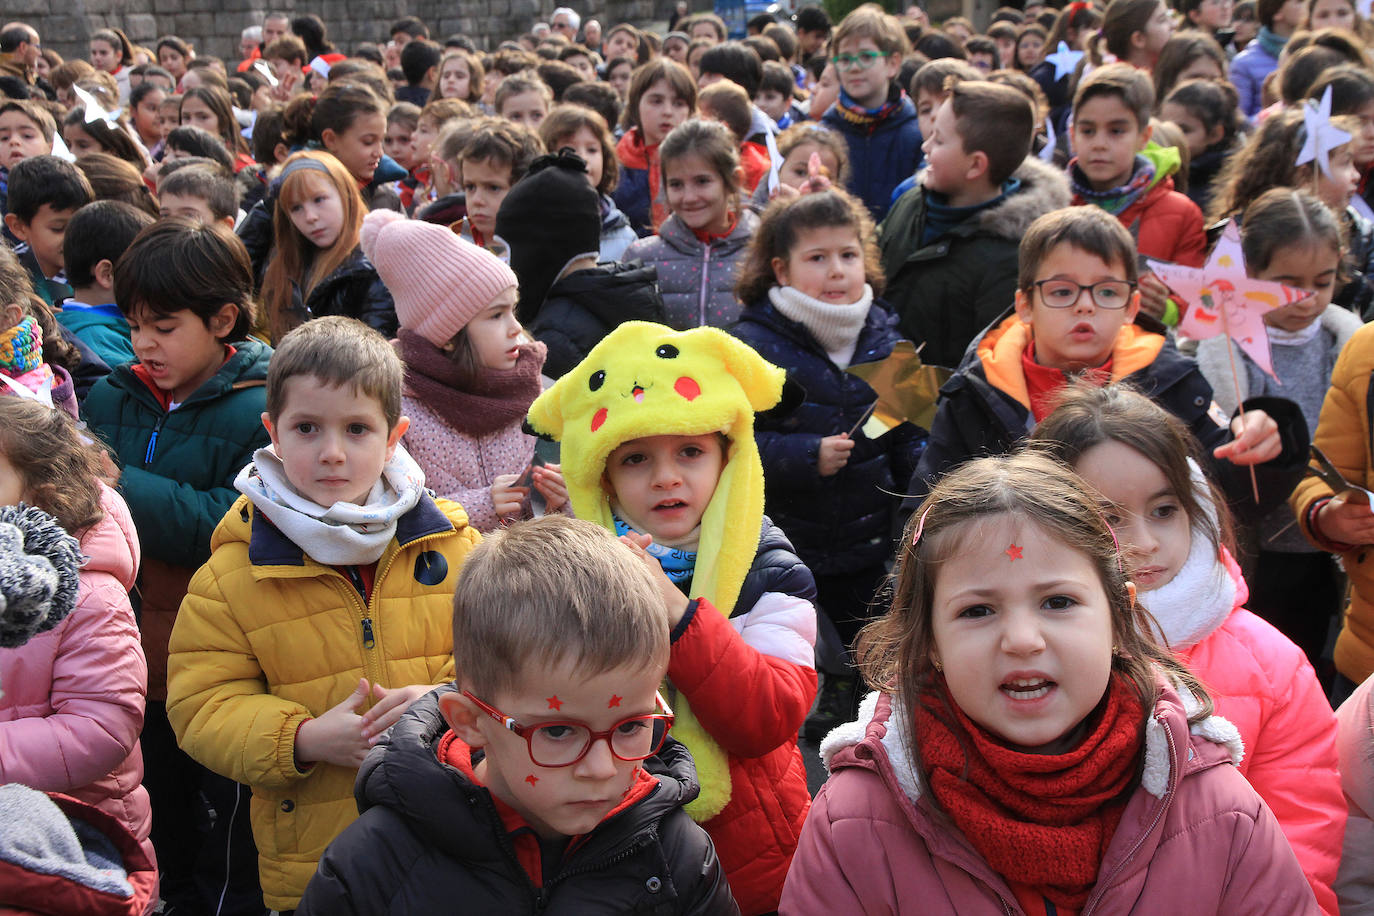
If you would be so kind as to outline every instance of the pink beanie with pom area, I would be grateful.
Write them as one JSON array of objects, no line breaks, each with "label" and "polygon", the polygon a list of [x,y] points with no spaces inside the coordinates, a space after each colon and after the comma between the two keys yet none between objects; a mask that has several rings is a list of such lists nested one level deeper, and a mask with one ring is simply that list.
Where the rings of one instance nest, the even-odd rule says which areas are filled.
[{"label": "pink beanie with pom area", "polygon": [[495,255],[468,242],[444,226],[407,218],[397,211],[377,210],[366,215],[360,235],[361,247],[393,297],[400,326],[421,335],[439,348],[446,345],[502,292],[519,284],[513,271]]}]

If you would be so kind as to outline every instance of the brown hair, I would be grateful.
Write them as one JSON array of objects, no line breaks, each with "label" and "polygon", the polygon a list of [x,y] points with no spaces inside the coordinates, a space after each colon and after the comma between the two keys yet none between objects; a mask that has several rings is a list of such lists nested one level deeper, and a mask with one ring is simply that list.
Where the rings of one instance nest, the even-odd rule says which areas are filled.
[{"label": "brown hair", "polygon": [[621,124],[626,130],[643,129],[639,119],[639,108],[642,97],[658,80],[665,80],[673,93],[686,102],[690,113],[696,109],[697,90],[695,82],[687,69],[669,58],[664,57],[654,59],[634,70],[627,93],[626,103],[622,112]]},{"label": "brown hair", "polygon": [[1011,68],[1024,72],[1028,72],[1029,68],[1020,61],[1020,47],[1023,40],[1028,36],[1040,37],[1042,44],[1041,52],[1042,58],[1048,47],[1046,30],[1037,23],[1030,23],[1020,27],[1017,32],[1016,41],[1011,62]]},{"label": "brown hair", "polygon": [[1219,124],[1223,129],[1223,137],[1212,146],[1216,148],[1228,148],[1234,143],[1241,126],[1237,92],[1229,82],[1203,79],[1191,79],[1177,85],[1161,103],[1173,103],[1184,108],[1208,130]]},{"label": "brown hair", "polygon": [[[1127,384],[1100,386],[1076,383],[1065,387],[1059,395],[1052,413],[1039,424],[1030,439],[1035,449],[1073,468],[1087,451],[1103,443],[1117,442],[1136,450],[1160,470],[1194,530],[1200,530],[1217,550],[1234,547],[1226,499],[1208,479],[1200,492],[1192,480],[1189,458],[1202,467],[1206,463],[1198,450],[1196,440],[1182,421]],[[1203,500],[1209,503],[1214,513],[1204,511]]]},{"label": "brown hair", "polygon": [[117,305],[126,318],[145,311],[155,316],[168,316],[188,309],[209,328],[211,319],[228,303],[237,306],[239,316],[224,341],[231,342],[246,338],[256,314],[253,298],[254,274],[246,248],[233,232],[219,222],[205,224],[183,217],[163,217],[139,233],[114,267],[114,292]]},{"label": "brown hair", "polygon": [[921,91],[934,95],[945,95],[954,82],[978,80],[984,79],[983,74],[964,60],[950,57],[933,60],[923,64],[917,69],[911,78],[908,91],[914,103]]},{"label": "brown hair", "polygon": [[1024,71],[1013,69],[997,69],[983,77],[986,81],[1011,87],[1021,93],[1030,102],[1035,113],[1035,124],[1037,132],[1043,129],[1042,125],[1048,115],[1049,107],[1048,99],[1039,84]]},{"label": "brown hair", "polygon": [[823,147],[833,155],[838,165],[838,174],[830,176],[836,184],[843,186],[847,183],[850,169],[848,144],[842,135],[817,121],[803,121],[789,127],[778,136],[777,143],[779,154],[784,160],[799,146],[809,143],[813,143]]},{"label": "brown hair", "polygon": [[836,28],[832,36],[830,47],[837,51],[842,43],[848,39],[870,39],[879,50],[888,55],[906,56],[911,50],[911,45],[900,22],[875,2],[860,5],[847,14]]},{"label": "brown hair", "polygon": [[517,74],[504,78],[498,86],[494,98],[494,111],[500,116],[505,103],[513,96],[531,92],[539,94],[544,100],[546,107],[552,107],[554,93],[544,81],[534,76]]},{"label": "brown hair", "polygon": [[672,163],[691,155],[699,156],[722,178],[727,199],[732,201],[731,206],[738,210],[741,175],[738,143],[725,125],[719,122],[692,117],[669,132],[660,145],[659,151],[661,182],[665,190],[669,181],[668,173]]},{"label": "brown hair", "polygon": [[725,79],[711,84],[699,92],[698,99],[698,111],[701,117],[721,122],[729,129],[737,144],[742,143],[749,134],[752,123],[753,104],[745,90],[737,84]]},{"label": "brown hair", "polygon": [[[1073,113],[1076,118],[1082,105],[1094,98],[1104,96],[1115,96],[1135,116],[1139,129],[1144,130],[1149,122],[1155,99],[1153,85],[1147,73],[1125,63],[1111,63],[1097,68],[1079,84],[1073,100]],[[1150,0],[1156,5],[1160,0]],[[1112,0],[1120,3],[1124,0]]]},{"label": "brown hair", "polygon": [[[1131,598],[1113,535],[1088,488],[1068,468],[1042,455],[1024,453],[972,460],[950,472],[936,484],[900,540],[891,607],[883,617],[862,629],[856,651],[858,668],[870,687],[892,694],[906,716],[919,707],[938,679],[932,656],[936,649],[932,621],[936,582],[941,566],[986,523],[1007,515],[1034,526],[1092,562],[1107,600],[1115,646],[1111,659],[1111,673],[1126,680],[1149,715],[1159,694],[1158,675],[1162,671],[1194,695],[1203,706],[1189,721],[1198,721],[1212,713],[1212,702],[1199,683],[1171,653],[1156,642],[1145,610]],[[907,749],[923,776],[926,769],[920,751],[921,735],[911,729]],[[919,539],[912,543],[917,524],[922,525]]]},{"label": "brown hair", "polygon": [[1137,32],[1144,31],[1163,0],[1109,0],[1103,15],[1101,32],[1107,51],[1121,61],[1129,60],[1131,51],[1131,38]]},{"label": "brown hair", "polygon": [[480,102],[485,74],[485,70],[479,57],[471,52],[460,49],[453,49],[446,52],[441,59],[437,72],[441,78],[445,68],[450,60],[459,59],[464,61],[468,69],[469,75],[469,93],[467,98],[461,100],[472,103]]},{"label": "brown hair", "polygon": [[1135,243],[1130,233],[1117,218],[1094,206],[1078,206],[1052,211],[1037,218],[1023,234],[1018,253],[1018,288],[1029,295],[1032,291],[1040,265],[1054,248],[1066,244],[1092,255],[1109,265],[1120,263],[1128,281],[1134,283],[1138,280],[1138,263]]},{"label": "brown hair", "polygon": [[949,102],[956,120],[956,128],[965,153],[983,152],[988,159],[987,177],[994,186],[999,186],[1013,174],[1029,154],[1035,130],[1035,111],[1026,96],[1014,88],[984,81],[962,81],[950,88]]},{"label": "brown hair", "polygon": [[85,439],[67,412],[21,397],[0,397],[0,452],[21,478],[27,501],[54,516],[63,529],[77,537],[103,517],[99,477],[102,472],[98,446]]},{"label": "brown hair", "polygon": [[[262,286],[266,299],[265,327],[273,340],[279,340],[306,316],[293,314],[293,292],[298,285],[301,300],[307,299],[316,284],[328,276],[351,256],[357,246],[366,209],[354,178],[337,158],[323,150],[295,153],[286,161],[273,218],[275,249],[264,275]],[[328,249],[321,249],[297,230],[291,220],[290,210],[321,182],[331,184],[340,196],[343,209],[343,224],[339,237]],[[323,165],[325,173],[311,166],[288,172],[293,164],[305,160],[312,160]]]},{"label": "brown hair", "polygon": [[596,191],[608,196],[618,184],[618,161],[615,150],[615,141],[604,118],[592,109],[576,104],[560,104],[552,109],[539,125],[538,132],[546,150],[556,153],[560,145],[584,128],[590,131],[599,141],[602,154],[602,175]]},{"label": "brown hair", "polygon": [[123,201],[156,218],[160,216],[158,202],[143,180],[142,174],[129,162],[105,153],[94,153],[78,159],[75,165],[86,177],[90,184],[96,200],[112,200]]},{"label": "brown hair", "polygon": [[417,122],[422,119],[431,119],[439,129],[450,121],[456,119],[473,117],[474,111],[470,104],[455,98],[432,98],[421,108],[417,117]]},{"label": "brown hair", "polygon": [[1266,269],[1278,248],[1299,248],[1305,245],[1327,244],[1339,255],[1343,252],[1344,244],[1342,229],[1335,214],[1316,196],[1306,190],[1286,188],[1274,188],[1259,196],[1246,209],[1241,232],[1242,244],[1247,270],[1253,273]]},{"label": "brown hair", "polygon": [[1072,44],[1069,38],[1069,33],[1072,29],[1080,39],[1084,32],[1095,31],[1102,23],[1102,13],[1088,3],[1071,3],[1059,12],[1054,24],[1048,33],[1042,57],[1055,52],[1060,41]]},{"label": "brown hair", "polygon": [[[1230,156],[1213,183],[1214,194],[1208,214],[1208,222],[1244,214],[1253,201],[1272,188],[1290,188],[1303,183],[1316,163],[1299,166],[1293,164],[1307,137],[1302,111],[1296,107],[1277,112],[1264,120],[1245,145]],[[1352,116],[1332,117],[1332,123],[1355,136],[1359,129],[1359,122]]]},{"label": "brown hair", "polygon": [[270,361],[266,382],[266,411],[274,422],[285,407],[285,384],[296,376],[312,376],[327,388],[350,385],[355,396],[372,398],[380,404],[390,432],[400,419],[404,366],[396,351],[381,333],[355,319],[336,315],[306,321],[279,339]]},{"label": "brown hair", "polygon": [[51,113],[37,103],[27,100],[20,100],[8,99],[0,103],[0,114],[12,111],[17,111],[33,122],[48,144],[52,144],[56,132],[56,123]]},{"label": "brown hair", "polygon": [[186,100],[194,98],[202,102],[215,115],[218,126],[217,134],[231,154],[248,153],[248,146],[239,128],[234,114],[232,101],[227,90],[214,85],[204,85],[186,91],[182,96],[182,111]]},{"label": "brown hair", "polygon": [[497,118],[491,118],[475,130],[463,146],[459,159],[463,161],[481,162],[486,161],[510,167],[510,182],[512,186],[526,174],[533,161],[545,152],[543,145],[538,136],[528,127]]},{"label": "brown hair", "polygon": [[776,200],[765,210],[761,222],[750,241],[745,257],[736,270],[736,296],[746,304],[762,300],[777,283],[772,263],[775,258],[787,260],[803,232],[821,228],[852,228],[858,236],[864,262],[866,280],[877,295],[885,283],[876,242],[876,231],[866,207],[846,192],[833,187],[825,191],[810,193],[786,200]]},{"label": "brown hair", "polygon": [[274,40],[261,51],[261,57],[266,60],[280,59],[290,62],[298,62],[299,66],[304,67],[309,58],[304,42],[297,36],[291,33],[286,33]]},{"label": "brown hair", "polygon": [[1179,74],[1199,58],[1207,57],[1217,64],[1223,80],[1227,78],[1229,62],[1225,52],[1210,34],[1193,30],[1189,30],[1173,36],[1165,43],[1152,69],[1156,101],[1162,102],[1177,84]]},{"label": "brown hair", "polygon": [[94,67],[84,60],[76,59],[66,62],[51,70],[48,78],[54,89],[63,91],[68,90],[80,80],[91,78],[97,72]]},{"label": "brown hair", "polygon": [[670,622],[656,586],[642,563],[607,530],[588,521],[553,515],[517,523],[488,535],[467,557],[454,594],[452,623],[454,660],[460,684],[486,699],[515,688],[530,671],[546,671],[571,662],[578,675],[591,676],[625,666],[641,665],[647,670],[667,669]]},{"label": "brown hair", "polygon": [[[86,122],[84,105],[78,105],[70,109],[63,121],[64,128],[75,127],[85,132],[100,145],[101,150],[129,163],[141,172],[149,164],[140,143],[135,139],[121,113],[113,124],[103,119]],[[103,91],[96,91],[91,93],[105,107],[114,105],[106,98],[101,98]],[[81,86],[90,92],[91,86]]]}]

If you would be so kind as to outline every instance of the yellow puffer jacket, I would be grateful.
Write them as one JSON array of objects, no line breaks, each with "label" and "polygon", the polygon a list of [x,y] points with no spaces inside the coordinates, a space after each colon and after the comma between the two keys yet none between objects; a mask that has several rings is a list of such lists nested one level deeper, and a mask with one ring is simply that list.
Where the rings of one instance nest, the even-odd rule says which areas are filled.
[{"label": "yellow puffer jacket", "polygon": [[313,560],[264,519],[253,525],[252,505],[245,496],[236,501],[213,533],[211,559],[194,575],[170,639],[168,714],[182,749],[210,769],[253,788],[251,813],[265,903],[272,910],[294,910],[326,846],[358,815],[353,794],[356,770],[320,763],[301,773],[294,763],[294,741],[298,726],[347,699],[362,677],[388,688],[416,684],[443,684],[454,679],[451,633],[452,598],[460,566],[481,538],[458,503],[422,496],[418,505],[399,519],[396,535],[379,560],[370,600],[366,604],[344,573]]},{"label": "yellow puffer jacket", "polygon": [[[1374,462],[1371,455],[1371,434],[1367,401],[1371,372],[1374,368],[1374,324],[1367,324],[1356,331],[1342,351],[1333,370],[1330,388],[1325,397],[1313,441],[1348,481],[1367,488],[1374,488]],[[1351,598],[1333,656],[1339,672],[1359,684],[1374,672],[1374,545],[1358,545],[1340,555],[1351,584]],[[1317,478],[1308,476],[1295,489],[1289,501],[1308,539],[1322,549],[1333,550],[1336,546],[1326,542],[1310,528],[1309,511],[1318,500],[1332,495],[1331,488]]]}]

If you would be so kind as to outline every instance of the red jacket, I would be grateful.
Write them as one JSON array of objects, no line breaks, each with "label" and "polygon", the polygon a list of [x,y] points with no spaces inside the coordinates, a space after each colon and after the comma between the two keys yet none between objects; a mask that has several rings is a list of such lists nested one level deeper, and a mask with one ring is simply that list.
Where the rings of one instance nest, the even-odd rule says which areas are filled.
[{"label": "red jacket", "polygon": [[[1189,728],[1184,700],[1166,686],[1147,725],[1142,780],[1130,798],[1101,864],[1100,877],[1081,916],[1140,916],[1281,914],[1310,916],[1319,912],[1299,865],[1272,814],[1232,764],[1238,749],[1233,727],[1214,716]],[[933,807],[901,737],[904,727],[889,728],[891,698],[870,696],[859,722],[834,731],[821,749],[833,773],[812,806],[781,900],[781,914],[919,913],[932,915],[999,916],[1025,913],[1005,879],[994,871],[946,816]]]},{"label": "red jacket", "polygon": [[[1119,214],[1118,218],[1136,237],[1138,254],[1159,260],[1177,263],[1200,268],[1205,262],[1207,244],[1202,214],[1198,206],[1185,195],[1173,190],[1172,177],[1165,177],[1150,188],[1133,204]],[[1073,205],[1082,205],[1087,202],[1075,194]]]}]

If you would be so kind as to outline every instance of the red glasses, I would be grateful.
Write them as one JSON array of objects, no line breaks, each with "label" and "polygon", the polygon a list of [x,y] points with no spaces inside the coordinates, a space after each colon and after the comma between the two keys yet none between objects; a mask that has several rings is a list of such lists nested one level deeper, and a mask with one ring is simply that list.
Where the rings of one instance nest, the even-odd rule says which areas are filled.
[{"label": "red glasses", "polygon": [[661,693],[656,693],[656,707],[663,712],[628,717],[618,722],[609,731],[595,732],[585,723],[575,720],[561,720],[545,722],[533,726],[521,725],[512,718],[464,689],[463,694],[483,712],[505,728],[525,739],[531,760],[538,766],[552,768],[571,766],[579,761],[587,754],[594,742],[605,739],[614,757],[627,762],[639,761],[654,755],[663,745],[675,717]]}]

